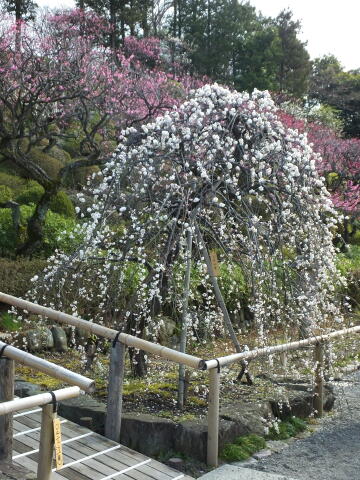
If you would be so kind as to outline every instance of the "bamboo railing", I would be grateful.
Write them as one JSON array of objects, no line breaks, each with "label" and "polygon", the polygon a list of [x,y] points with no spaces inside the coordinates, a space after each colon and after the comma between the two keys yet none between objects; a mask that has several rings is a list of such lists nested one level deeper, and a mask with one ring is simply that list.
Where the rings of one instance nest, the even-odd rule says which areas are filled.
[{"label": "bamboo railing", "polygon": [[119,333],[115,330],[45,307],[0,292],[0,301],[36,314],[45,316],[57,322],[66,324],[81,328],[94,334],[116,341],[111,349],[107,409],[105,427],[105,436],[119,443],[121,428],[122,396],[125,362],[125,345],[137,348],[162,357],[170,361],[196,369],[209,371],[208,423],[207,462],[210,466],[218,466],[219,411],[219,401],[221,378],[221,367],[237,362],[243,363],[248,360],[279,353],[284,354],[288,351],[295,350],[314,345],[315,373],[314,406],[317,416],[321,417],[323,413],[324,383],[324,344],[332,339],[360,332],[360,326],[345,329],[322,335],[313,336],[303,340],[246,351],[214,359],[206,360],[190,355],[123,333]]},{"label": "bamboo railing", "polygon": [[[52,466],[54,446],[53,421],[56,414],[54,410],[54,403],[67,399],[74,398],[80,395],[81,389],[75,385],[67,388],[56,390],[51,393],[44,393],[24,398],[7,401],[0,404],[0,418],[9,417],[12,413],[36,407],[42,407],[41,425],[40,432],[40,440],[37,473],[37,480],[50,480],[52,472]],[[8,449],[10,458],[6,458],[11,461],[12,453],[12,449]]]},{"label": "bamboo railing", "polygon": [[[11,462],[12,458],[13,431],[12,427],[13,421],[12,412],[40,406],[42,407],[42,417],[40,433],[40,443],[37,480],[49,480],[51,475],[54,441],[52,422],[54,417],[54,406],[61,400],[77,397],[82,390],[91,393],[95,391],[95,381],[76,373],[0,341],[0,460]],[[61,380],[74,386],[23,398],[14,399],[15,361],[17,362]]]}]

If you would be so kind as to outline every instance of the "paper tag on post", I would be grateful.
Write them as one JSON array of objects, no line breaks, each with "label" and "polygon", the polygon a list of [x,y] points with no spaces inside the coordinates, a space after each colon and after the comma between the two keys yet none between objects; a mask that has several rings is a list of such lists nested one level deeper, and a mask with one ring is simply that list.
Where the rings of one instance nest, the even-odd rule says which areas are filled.
[{"label": "paper tag on post", "polygon": [[63,465],[62,441],[62,440],[60,419],[56,417],[53,420],[54,441],[55,453],[56,470],[62,469]]},{"label": "paper tag on post", "polygon": [[214,276],[218,277],[220,274],[220,272],[218,260],[217,253],[215,250],[211,250],[210,253],[210,258]]}]

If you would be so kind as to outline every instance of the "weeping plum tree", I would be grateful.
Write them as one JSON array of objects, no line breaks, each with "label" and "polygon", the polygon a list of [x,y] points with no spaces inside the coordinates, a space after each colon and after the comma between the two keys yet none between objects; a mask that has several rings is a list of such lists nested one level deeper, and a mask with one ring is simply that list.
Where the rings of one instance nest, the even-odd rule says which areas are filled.
[{"label": "weeping plum tree", "polygon": [[[225,326],[239,348],[229,317],[240,307],[239,302],[228,310],[221,302],[222,293],[235,294],[238,287],[235,273],[240,267],[251,292],[251,310],[261,338],[273,327],[298,328],[302,336],[308,334],[324,320],[342,320],[334,298],[335,284],[340,281],[334,262],[333,234],[337,220],[329,194],[316,170],[317,156],[308,144],[306,136],[284,126],[279,120],[273,101],[267,92],[256,91],[252,94],[233,92],[215,84],[195,90],[188,101],[150,123],[139,128],[128,128],[122,132],[119,147],[107,163],[101,183],[92,188],[94,203],[81,209],[83,243],[72,255],[56,253],[40,280],[34,283],[31,296],[50,305],[146,338],[156,338],[166,315],[174,317],[188,337],[200,338],[200,332],[216,335]],[[209,250],[215,250],[230,273],[229,292],[221,292],[208,259]]]}]

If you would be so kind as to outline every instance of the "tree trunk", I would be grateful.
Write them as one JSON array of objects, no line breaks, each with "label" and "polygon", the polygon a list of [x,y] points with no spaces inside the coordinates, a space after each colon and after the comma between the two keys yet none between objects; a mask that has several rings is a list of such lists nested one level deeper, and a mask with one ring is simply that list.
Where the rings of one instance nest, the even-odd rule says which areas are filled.
[{"label": "tree trunk", "polygon": [[32,217],[29,219],[27,227],[27,241],[17,249],[17,255],[26,255],[28,256],[32,254],[42,246],[44,238],[44,226],[46,215],[50,207],[50,203],[53,197],[55,196],[59,189],[58,183],[48,186],[36,207]]}]

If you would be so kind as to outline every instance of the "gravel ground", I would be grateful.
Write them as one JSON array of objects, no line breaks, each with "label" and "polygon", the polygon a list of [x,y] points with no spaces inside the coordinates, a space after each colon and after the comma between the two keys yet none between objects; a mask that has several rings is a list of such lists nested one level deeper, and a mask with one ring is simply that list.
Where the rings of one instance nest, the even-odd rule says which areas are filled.
[{"label": "gravel ground", "polygon": [[267,472],[283,474],[297,479],[316,480],[360,480],[360,371],[347,376],[342,382],[335,382],[335,389],[337,396],[334,414],[328,416],[321,420],[321,424],[317,431],[309,437],[295,441],[285,449],[259,461],[247,467]]}]

